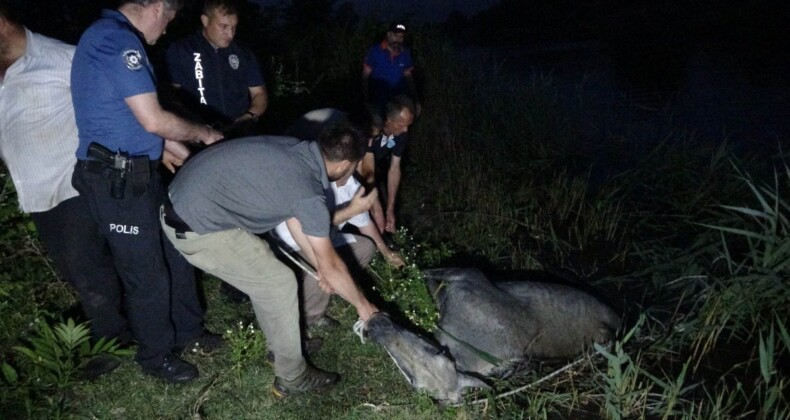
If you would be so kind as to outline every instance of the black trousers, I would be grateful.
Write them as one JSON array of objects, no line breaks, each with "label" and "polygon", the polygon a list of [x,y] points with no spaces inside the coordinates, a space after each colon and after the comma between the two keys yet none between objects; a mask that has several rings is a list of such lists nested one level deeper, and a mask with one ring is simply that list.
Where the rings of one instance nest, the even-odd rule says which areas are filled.
[{"label": "black trousers", "polygon": [[171,351],[175,344],[183,344],[200,335],[203,330],[203,310],[198,298],[194,269],[173,247],[171,243],[162,235],[159,220],[159,213],[165,192],[158,171],[152,170],[144,190],[131,188],[134,180],[128,180],[123,199],[113,198],[110,194],[110,182],[102,171],[92,171],[82,166],[78,160],[72,182],[77,191],[87,199],[92,217],[98,226],[98,233],[107,240],[116,270],[121,278],[125,293],[125,307],[130,327],[139,345],[136,360],[142,365],[154,366],[162,362],[162,357]]},{"label": "black trousers", "polygon": [[35,223],[39,236],[61,277],[72,286],[78,294],[83,311],[91,323],[90,328],[94,340],[104,337],[109,338],[116,338],[121,342],[128,342],[131,338],[126,319],[123,313],[122,304],[123,291],[106,240],[99,234],[97,225],[90,215],[87,200],[81,195],[64,201],[48,211],[31,213],[31,217]]}]

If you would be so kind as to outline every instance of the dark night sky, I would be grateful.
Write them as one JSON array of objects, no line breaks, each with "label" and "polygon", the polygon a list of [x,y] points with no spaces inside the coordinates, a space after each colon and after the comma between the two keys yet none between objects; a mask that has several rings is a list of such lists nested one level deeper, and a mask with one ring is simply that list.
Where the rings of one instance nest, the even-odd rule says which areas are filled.
[{"label": "dark night sky", "polygon": [[[352,3],[356,12],[361,15],[366,16],[375,14],[380,15],[384,20],[407,16],[413,16],[415,20],[430,22],[439,22],[444,20],[452,11],[457,10],[469,16],[486,9],[499,2],[499,0],[435,0],[431,1],[421,0],[338,0],[337,5],[346,2]],[[289,0],[250,0],[265,5],[280,4]]]}]

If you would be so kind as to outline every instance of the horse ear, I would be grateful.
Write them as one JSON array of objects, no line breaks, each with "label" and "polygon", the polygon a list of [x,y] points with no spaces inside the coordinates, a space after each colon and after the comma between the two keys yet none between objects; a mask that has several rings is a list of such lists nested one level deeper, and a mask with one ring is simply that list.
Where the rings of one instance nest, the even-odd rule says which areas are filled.
[{"label": "horse ear", "polygon": [[492,389],[489,385],[482,380],[476,377],[458,372],[458,380],[459,390],[463,390],[465,388],[471,388]]},{"label": "horse ear", "polygon": [[443,398],[435,399],[435,401],[441,405],[444,405],[450,403],[454,404],[462,401],[463,397],[467,390],[467,388],[474,388],[491,389],[491,387],[482,380],[476,377],[457,371],[456,370],[457,376],[456,389],[449,391],[447,391]]}]

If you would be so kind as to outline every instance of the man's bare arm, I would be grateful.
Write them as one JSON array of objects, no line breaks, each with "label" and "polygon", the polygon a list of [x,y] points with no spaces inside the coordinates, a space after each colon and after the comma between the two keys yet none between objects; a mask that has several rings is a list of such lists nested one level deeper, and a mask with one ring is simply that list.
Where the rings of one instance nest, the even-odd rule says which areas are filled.
[{"label": "man's bare arm", "polygon": [[385,230],[389,232],[395,232],[395,202],[401,178],[401,171],[400,166],[401,158],[396,156],[392,156],[390,167],[388,172],[387,187],[387,198],[386,223]]},{"label": "man's bare arm", "polygon": [[375,176],[375,158],[373,152],[366,152],[362,160],[358,164],[356,172],[359,174],[364,186],[370,187],[374,184]]},{"label": "man's bare arm", "polygon": [[177,167],[181,167],[191,153],[188,147],[183,143],[169,140],[165,140],[163,154],[161,160],[163,164],[171,173],[175,173]]},{"label": "man's bare arm", "polygon": [[223,138],[220,132],[210,127],[183,119],[172,113],[163,109],[160,104],[156,93],[150,92],[125,98],[127,104],[131,109],[136,118],[146,131],[172,141],[185,142],[200,141],[206,144],[211,144]]},{"label": "man's bare arm", "polygon": [[403,267],[405,263],[401,255],[397,252],[393,250],[386,244],[377,227],[374,223],[369,223],[368,225],[358,228],[361,233],[373,240],[376,247],[388,263],[397,268]]},{"label": "man's bare arm", "polygon": [[299,247],[307,257],[309,262],[314,269],[317,265],[317,262],[310,244],[306,236],[302,231],[301,223],[295,217],[290,219],[286,220],[286,225],[292,237]]},{"label": "man's bare arm", "polygon": [[306,255],[317,271],[319,286],[328,293],[336,293],[355,307],[360,317],[366,321],[373,313],[379,310],[368,301],[357,287],[350,275],[347,268],[334,249],[330,239],[326,237],[317,237],[305,235],[302,231],[301,224],[296,217],[286,220],[286,225],[295,241]]},{"label": "man's bare arm", "polygon": [[[365,187],[372,190],[376,190],[375,181],[375,158],[373,152],[368,152],[358,164],[357,171]],[[371,207],[370,211],[371,215],[377,226],[380,232],[384,231],[386,222],[384,212],[380,201],[376,200]]]},{"label": "man's bare arm", "polygon": [[328,237],[322,237],[306,236],[317,260],[317,270],[319,274],[320,281],[326,281],[331,288],[337,294],[354,306],[359,316],[363,321],[367,321],[379,309],[367,300],[364,295],[354,282],[345,264],[338,255]]},{"label": "man's bare arm", "polygon": [[263,86],[255,86],[253,87],[249,87],[249,91],[251,103],[249,109],[235,120],[237,122],[259,117],[265,112],[268,106],[268,94],[266,88]]},{"label": "man's bare arm", "polygon": [[334,226],[338,226],[357,215],[370,210],[374,203],[378,201],[378,192],[374,189],[365,196],[365,187],[360,187],[348,205],[336,210],[332,216],[332,223]]}]

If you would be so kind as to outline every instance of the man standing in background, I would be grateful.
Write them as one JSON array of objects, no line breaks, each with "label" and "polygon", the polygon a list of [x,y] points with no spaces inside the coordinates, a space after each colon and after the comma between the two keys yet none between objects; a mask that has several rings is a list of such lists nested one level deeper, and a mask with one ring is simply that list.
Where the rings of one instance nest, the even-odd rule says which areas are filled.
[{"label": "man standing in background", "polygon": [[407,27],[401,23],[393,23],[389,28],[384,39],[379,44],[375,45],[368,50],[363,63],[362,78],[362,88],[365,101],[374,105],[381,111],[391,98],[403,94],[407,95],[413,100],[417,117],[420,113],[421,108],[418,98],[413,76],[414,65],[410,50],[403,45]]},{"label": "man standing in background", "polygon": [[189,110],[198,114],[205,123],[224,126],[245,121],[253,122],[265,112],[268,104],[268,96],[258,62],[251,50],[237,44],[234,40],[239,19],[239,0],[205,0],[201,17],[202,29],[189,37],[174,43],[167,49],[167,63],[171,82],[175,85]]},{"label": "man standing in background", "polygon": [[[175,93],[180,106],[186,108],[187,113],[197,115],[203,122],[222,129],[227,136],[236,137],[256,134],[256,122],[268,107],[268,95],[257,59],[251,50],[240,45],[234,40],[239,20],[240,0],[204,0],[201,18],[202,29],[190,36],[174,43],[168,48],[166,58],[170,80],[176,89]],[[244,302],[250,299],[244,294],[223,281],[219,290],[234,302]]]}]

